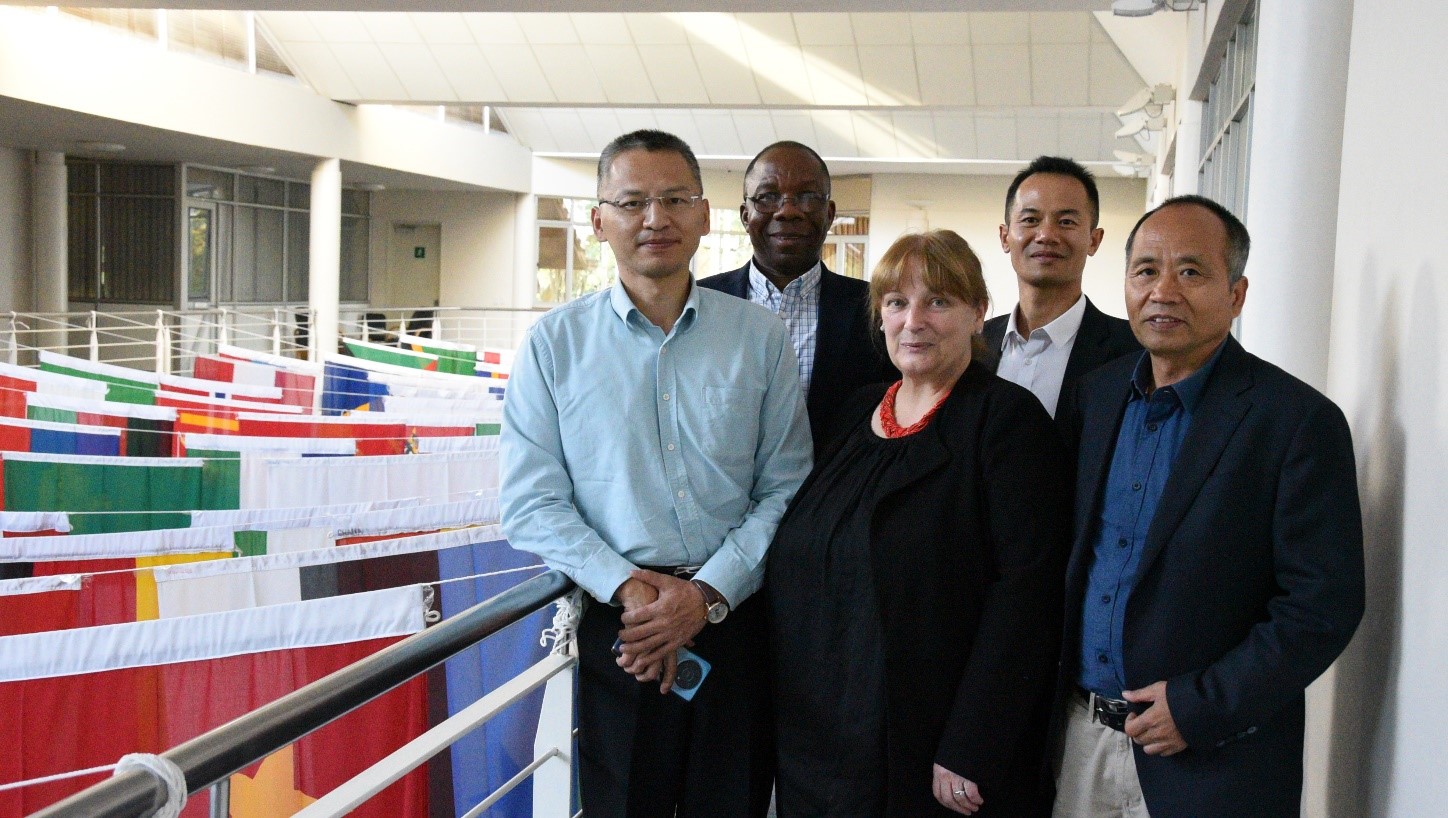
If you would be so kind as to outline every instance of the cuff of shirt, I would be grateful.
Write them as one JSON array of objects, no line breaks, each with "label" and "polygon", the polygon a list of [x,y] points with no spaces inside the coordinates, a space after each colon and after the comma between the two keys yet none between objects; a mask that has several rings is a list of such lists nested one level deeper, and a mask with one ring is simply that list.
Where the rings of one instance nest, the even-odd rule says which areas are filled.
[{"label": "cuff of shirt", "polygon": [[577,570],[576,574],[573,578],[577,584],[597,600],[605,604],[618,605],[614,598],[619,587],[630,578],[630,573],[636,568],[633,564],[614,551],[605,549],[600,551]]},{"label": "cuff of shirt", "polygon": [[739,604],[756,590],[758,586],[748,571],[740,571],[737,566],[727,564],[731,561],[720,552],[708,561],[694,577],[699,580],[706,583],[720,593],[725,599],[731,610],[737,608]]}]

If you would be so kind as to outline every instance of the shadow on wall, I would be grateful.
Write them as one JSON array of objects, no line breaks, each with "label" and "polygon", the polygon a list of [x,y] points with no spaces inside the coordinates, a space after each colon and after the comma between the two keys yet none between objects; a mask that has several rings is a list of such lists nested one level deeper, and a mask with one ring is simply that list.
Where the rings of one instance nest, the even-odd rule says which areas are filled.
[{"label": "shadow on wall", "polygon": [[[1438,393],[1439,345],[1433,275],[1426,268],[1418,274],[1409,302],[1412,315],[1403,315],[1404,296],[1396,280],[1375,305],[1374,283],[1381,280],[1375,261],[1367,260],[1359,304],[1370,319],[1363,325],[1376,329],[1375,346],[1363,357],[1365,372],[1356,382],[1371,392],[1353,419],[1365,537],[1366,611],[1359,630],[1337,665],[1330,761],[1328,802],[1330,818],[1352,818],[1387,814],[1394,783],[1402,646],[1405,496],[1407,479],[1407,435],[1403,409],[1433,407]],[[1431,428],[1414,437],[1414,460],[1427,464],[1442,463],[1442,453],[1420,449],[1432,445]]]}]

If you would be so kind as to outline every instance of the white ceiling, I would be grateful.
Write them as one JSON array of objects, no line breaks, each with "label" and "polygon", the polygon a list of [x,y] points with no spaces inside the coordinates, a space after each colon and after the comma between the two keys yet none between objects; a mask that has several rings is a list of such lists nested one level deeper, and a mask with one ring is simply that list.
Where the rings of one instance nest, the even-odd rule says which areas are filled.
[{"label": "white ceiling", "polygon": [[1119,125],[1111,111],[1145,84],[1092,14],[1086,11],[803,13],[523,13],[265,12],[258,17],[298,75],[327,97],[355,103],[492,104],[519,141],[543,154],[596,154],[613,136],[640,126],[675,131],[704,155],[747,156],[775,139],[795,139],[813,145],[828,157],[895,160],[1026,160],[1041,153],[1062,153],[1091,161],[1111,161],[1113,148],[1130,146],[1112,135]]}]

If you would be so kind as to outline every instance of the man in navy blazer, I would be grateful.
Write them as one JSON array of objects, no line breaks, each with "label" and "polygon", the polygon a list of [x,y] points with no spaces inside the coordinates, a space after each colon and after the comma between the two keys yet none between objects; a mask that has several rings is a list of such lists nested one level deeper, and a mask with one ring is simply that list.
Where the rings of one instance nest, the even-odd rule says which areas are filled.
[{"label": "man in navy blazer", "polygon": [[873,337],[868,322],[868,283],[828,271],[821,262],[821,251],[835,215],[835,203],[830,199],[831,181],[825,161],[812,149],[798,142],[783,141],[764,148],[748,165],[744,179],[744,200],[739,211],[755,252],[750,262],[739,269],[704,278],[698,284],[764,305],[785,320],[795,347],[816,456],[832,441],[838,410],[862,385],[898,379],[899,375]]},{"label": "man in navy blazer", "polygon": [[1118,357],[1141,349],[1127,321],[1104,314],[1082,293],[1082,278],[1088,258],[1096,253],[1105,232],[1099,226],[1099,193],[1093,174],[1068,157],[1040,156],[1018,173],[1006,191],[1005,220],[998,229],[1003,252],[1009,253],[1018,284],[1018,305],[1014,310],[986,321],[983,331],[996,373],[1031,390],[1066,431],[1061,421],[1069,416],[1074,384],[1082,375]]},{"label": "man in navy blazer", "polygon": [[1057,783],[1056,816],[1299,817],[1303,769],[1304,690],[1345,648],[1363,612],[1364,594],[1361,520],[1350,431],[1339,408],[1310,386],[1244,350],[1228,332],[1246,296],[1247,230],[1229,211],[1209,199],[1184,195],[1168,201],[1139,220],[1127,243],[1126,299],[1131,325],[1147,354],[1119,359],[1084,378],[1078,386],[1075,424],[1080,430],[1074,547],[1068,571],[1062,670],[1062,754]]}]

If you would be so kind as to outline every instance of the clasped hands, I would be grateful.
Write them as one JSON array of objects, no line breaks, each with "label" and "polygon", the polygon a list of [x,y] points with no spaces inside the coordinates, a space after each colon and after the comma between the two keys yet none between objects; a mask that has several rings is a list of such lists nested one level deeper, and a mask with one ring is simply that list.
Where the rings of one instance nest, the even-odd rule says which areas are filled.
[{"label": "clasped hands", "polygon": [[685,579],[636,568],[615,593],[615,598],[623,606],[620,654],[616,663],[640,682],[659,681],[661,693],[667,693],[672,687],[677,669],[677,650],[692,644],[692,640],[705,626],[707,610],[703,595],[699,589]]}]

